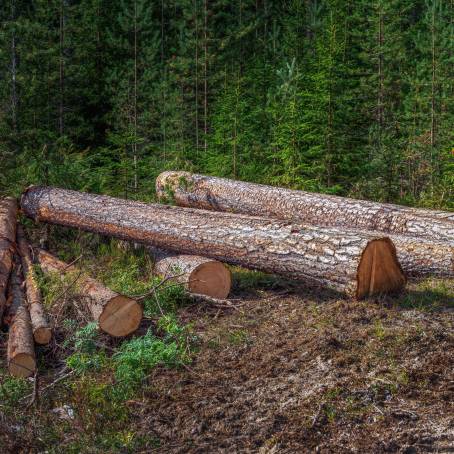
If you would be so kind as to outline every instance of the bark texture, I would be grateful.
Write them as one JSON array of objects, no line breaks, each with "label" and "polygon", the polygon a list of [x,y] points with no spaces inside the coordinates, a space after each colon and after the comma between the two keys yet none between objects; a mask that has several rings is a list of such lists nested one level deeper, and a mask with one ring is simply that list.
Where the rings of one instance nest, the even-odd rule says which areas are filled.
[{"label": "bark texture", "polygon": [[45,251],[40,250],[38,256],[41,268],[46,273],[57,273],[62,274],[71,273],[76,275],[77,279],[77,287],[83,295],[87,297],[87,305],[94,320],[98,322],[101,330],[113,336],[118,337],[129,335],[137,329],[142,319],[143,314],[142,307],[135,300],[119,294],[108,288],[98,281],[84,275],[75,266],[67,264]]},{"label": "bark texture", "polygon": [[[440,211],[419,209],[334,196],[293,190],[183,172],[164,172],[157,177],[156,186],[158,195],[163,199],[171,198],[180,206],[261,216],[330,227],[340,227],[382,232],[387,234],[395,244],[398,257],[404,270],[408,275],[417,276],[433,275],[450,277],[454,276],[454,213]],[[424,238],[420,242],[417,238]]]},{"label": "bark texture", "polygon": [[18,268],[11,275],[10,291],[12,301],[8,311],[9,329],[7,351],[8,367],[11,374],[20,377],[28,377],[34,374],[36,367],[36,362],[31,322],[29,313],[25,303],[24,296],[21,287],[21,281]]},{"label": "bark texture", "polygon": [[187,254],[200,255],[230,263],[280,274],[286,276],[324,285],[336,290],[360,297],[400,289],[406,282],[398,263],[392,242],[388,238],[367,233],[352,233],[341,230],[305,226],[284,221],[143,203],[49,187],[31,187],[22,196],[21,205],[25,214],[36,220],[74,227]]},{"label": "bark texture", "polygon": [[13,198],[6,198],[1,200],[0,201],[0,321],[2,319],[6,303],[6,294],[8,286],[8,281],[13,264],[13,256],[16,234],[17,201]]},{"label": "bark texture", "polygon": [[230,292],[231,286],[231,274],[228,268],[223,264],[218,261],[196,255],[181,255],[169,253],[162,250],[158,250],[154,248],[150,248],[150,253],[155,257],[155,264],[154,269],[155,273],[160,275],[165,278],[173,279],[177,282],[184,284],[189,293],[205,295],[219,299],[225,299]]},{"label": "bark texture", "polygon": [[52,335],[52,331],[49,325],[42,303],[42,296],[37,281],[30,252],[31,250],[21,225],[17,225],[17,242],[18,250],[20,254],[26,289],[26,295],[32,326],[34,340],[39,344],[48,344]]}]

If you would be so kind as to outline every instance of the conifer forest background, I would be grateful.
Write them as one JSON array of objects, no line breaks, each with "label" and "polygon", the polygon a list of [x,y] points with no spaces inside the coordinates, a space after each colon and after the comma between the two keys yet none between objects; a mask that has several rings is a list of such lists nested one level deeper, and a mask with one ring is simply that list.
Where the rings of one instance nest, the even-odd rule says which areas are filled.
[{"label": "conifer forest background", "polygon": [[126,0],[2,0],[0,48],[0,150],[2,174],[0,192],[17,194],[27,185],[37,182],[146,200],[153,197],[154,177],[164,169],[182,169],[283,186],[420,206],[454,208],[454,144],[454,0]]}]

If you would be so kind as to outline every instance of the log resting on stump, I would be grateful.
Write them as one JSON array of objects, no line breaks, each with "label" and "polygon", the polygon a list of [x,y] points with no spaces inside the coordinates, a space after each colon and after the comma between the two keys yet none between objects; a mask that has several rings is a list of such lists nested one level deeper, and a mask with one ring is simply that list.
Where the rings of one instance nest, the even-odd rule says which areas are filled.
[{"label": "log resting on stump", "polygon": [[32,329],[29,311],[25,303],[24,297],[21,286],[21,280],[19,270],[16,268],[11,275],[10,290],[11,304],[8,310],[8,317],[5,318],[9,325],[7,352],[7,356],[9,372],[14,376],[21,377],[28,377],[34,375],[36,368],[36,362]]},{"label": "log resting on stump", "polygon": [[16,199],[8,197],[0,200],[0,321],[2,319],[6,303],[6,295],[8,287],[8,281],[13,264],[13,254],[16,236],[16,228],[17,206]]},{"label": "log resting on stump", "polygon": [[394,245],[388,238],[367,233],[352,233],[341,230],[305,226],[284,221],[145,203],[49,187],[31,187],[23,194],[21,203],[24,213],[35,220],[79,228],[181,253],[199,255],[229,263],[278,274],[312,283],[317,283],[358,298],[398,290],[404,286],[405,278],[396,257]]},{"label": "log resting on stump", "polygon": [[25,282],[27,300],[33,331],[33,337],[38,344],[48,344],[52,335],[52,331],[50,327],[42,305],[42,296],[37,282],[30,251],[30,247],[23,230],[22,226],[17,225],[17,244],[20,255]]},{"label": "log resting on stump", "polygon": [[[422,276],[434,275],[442,277],[454,277],[454,213],[440,211],[420,209],[360,200],[336,196],[293,190],[183,172],[168,171],[160,174],[156,181],[157,194],[162,199],[170,198],[179,206],[267,217],[330,227],[341,227],[383,232],[387,234],[396,246],[398,257],[404,271],[411,276]],[[416,239],[423,238],[423,242]]]},{"label": "log resting on stump", "polygon": [[159,249],[150,247],[149,252],[155,258],[154,272],[164,278],[173,279],[177,282],[185,285],[189,293],[205,295],[218,299],[226,299],[231,289],[231,274],[229,269],[219,261],[196,255],[178,255]]},{"label": "log resting on stump", "polygon": [[119,294],[106,287],[100,282],[85,275],[73,265],[69,265],[43,250],[39,250],[38,257],[42,270],[46,273],[56,273],[63,274],[70,273],[79,276],[76,283],[77,287],[83,295],[87,297],[87,304],[93,319],[99,323],[99,328],[111,336],[120,337],[128,335],[137,330],[142,319],[143,313],[141,305],[135,300]]}]

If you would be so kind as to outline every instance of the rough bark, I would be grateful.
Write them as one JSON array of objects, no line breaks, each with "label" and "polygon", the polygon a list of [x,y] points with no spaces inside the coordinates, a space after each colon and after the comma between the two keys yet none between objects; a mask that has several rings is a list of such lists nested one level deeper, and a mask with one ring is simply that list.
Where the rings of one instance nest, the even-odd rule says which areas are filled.
[{"label": "rough bark", "polygon": [[36,367],[36,362],[32,329],[29,311],[26,306],[21,286],[20,272],[17,268],[11,275],[10,290],[12,301],[8,311],[9,329],[7,351],[7,356],[9,372],[14,376],[23,377],[28,377],[34,374]]},{"label": "rough bark", "polygon": [[[382,232],[387,234],[396,246],[398,257],[405,272],[410,275],[419,276],[433,275],[444,276],[454,276],[454,213],[440,211],[419,209],[321,194],[299,191],[182,172],[164,172],[157,178],[156,185],[157,193],[162,199],[171,198],[179,206],[230,212],[267,217],[330,227],[339,227]],[[421,242],[417,238],[425,238]]]},{"label": "rough bark", "polygon": [[34,340],[39,344],[48,344],[52,335],[52,331],[49,325],[42,303],[41,293],[37,281],[30,252],[30,247],[26,238],[22,227],[18,224],[17,229],[17,244],[21,259],[22,268],[25,281],[26,293],[27,300],[32,326]]},{"label": "rough bark", "polygon": [[129,335],[137,329],[142,319],[143,314],[142,307],[135,300],[119,294],[106,287],[98,281],[86,276],[73,265],[68,265],[47,252],[40,249],[38,256],[41,268],[46,273],[55,273],[64,274],[68,273],[75,274],[77,278],[77,287],[83,295],[87,297],[87,304],[93,319],[99,323],[100,329],[112,336],[119,337]]},{"label": "rough bark", "polygon": [[13,198],[6,198],[1,200],[0,201],[0,321],[2,319],[6,303],[6,294],[8,285],[8,281],[11,271],[13,263],[13,255],[16,233],[17,201]]},{"label": "rough bark", "polygon": [[231,274],[228,268],[223,264],[216,260],[209,259],[203,256],[174,254],[154,248],[149,248],[150,252],[155,258],[154,272],[162,277],[172,279],[185,285],[189,293],[205,295],[218,299],[226,299],[231,289]]},{"label": "rough bark", "polygon": [[21,203],[24,213],[35,220],[75,227],[185,254],[201,255],[226,262],[270,272],[323,285],[359,298],[376,293],[382,293],[399,289],[406,283],[396,257],[393,243],[387,238],[367,233],[352,233],[341,230],[306,226],[284,221],[151,204],[49,187],[31,187],[22,196]]}]

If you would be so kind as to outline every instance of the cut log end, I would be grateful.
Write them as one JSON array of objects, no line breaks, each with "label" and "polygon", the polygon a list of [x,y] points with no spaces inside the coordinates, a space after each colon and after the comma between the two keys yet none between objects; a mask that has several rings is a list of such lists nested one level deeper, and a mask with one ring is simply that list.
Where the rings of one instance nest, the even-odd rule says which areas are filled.
[{"label": "cut log end", "polygon": [[34,375],[36,367],[36,363],[34,357],[27,353],[19,353],[9,360],[9,364],[8,366],[10,374],[16,377],[21,377],[26,378]]},{"label": "cut log end", "polygon": [[143,316],[143,310],[140,304],[136,301],[124,296],[120,295],[113,298],[106,304],[102,313],[99,318],[99,326],[101,330],[114,337],[121,337],[129,335],[138,328]]},{"label": "cut log end", "polygon": [[190,293],[201,294],[220,299],[225,299],[229,294],[231,287],[231,274],[228,268],[218,261],[209,261],[198,266],[189,276],[188,289]]},{"label": "cut log end", "polygon": [[52,331],[50,327],[42,327],[38,328],[33,331],[33,335],[34,339],[37,344],[45,345],[49,343],[51,339],[52,335]]},{"label": "cut log end", "polygon": [[365,249],[363,253],[358,267],[356,297],[360,299],[373,295],[389,293],[400,291],[406,285],[406,280],[396,256],[396,251],[392,241],[387,238],[370,241]]}]

